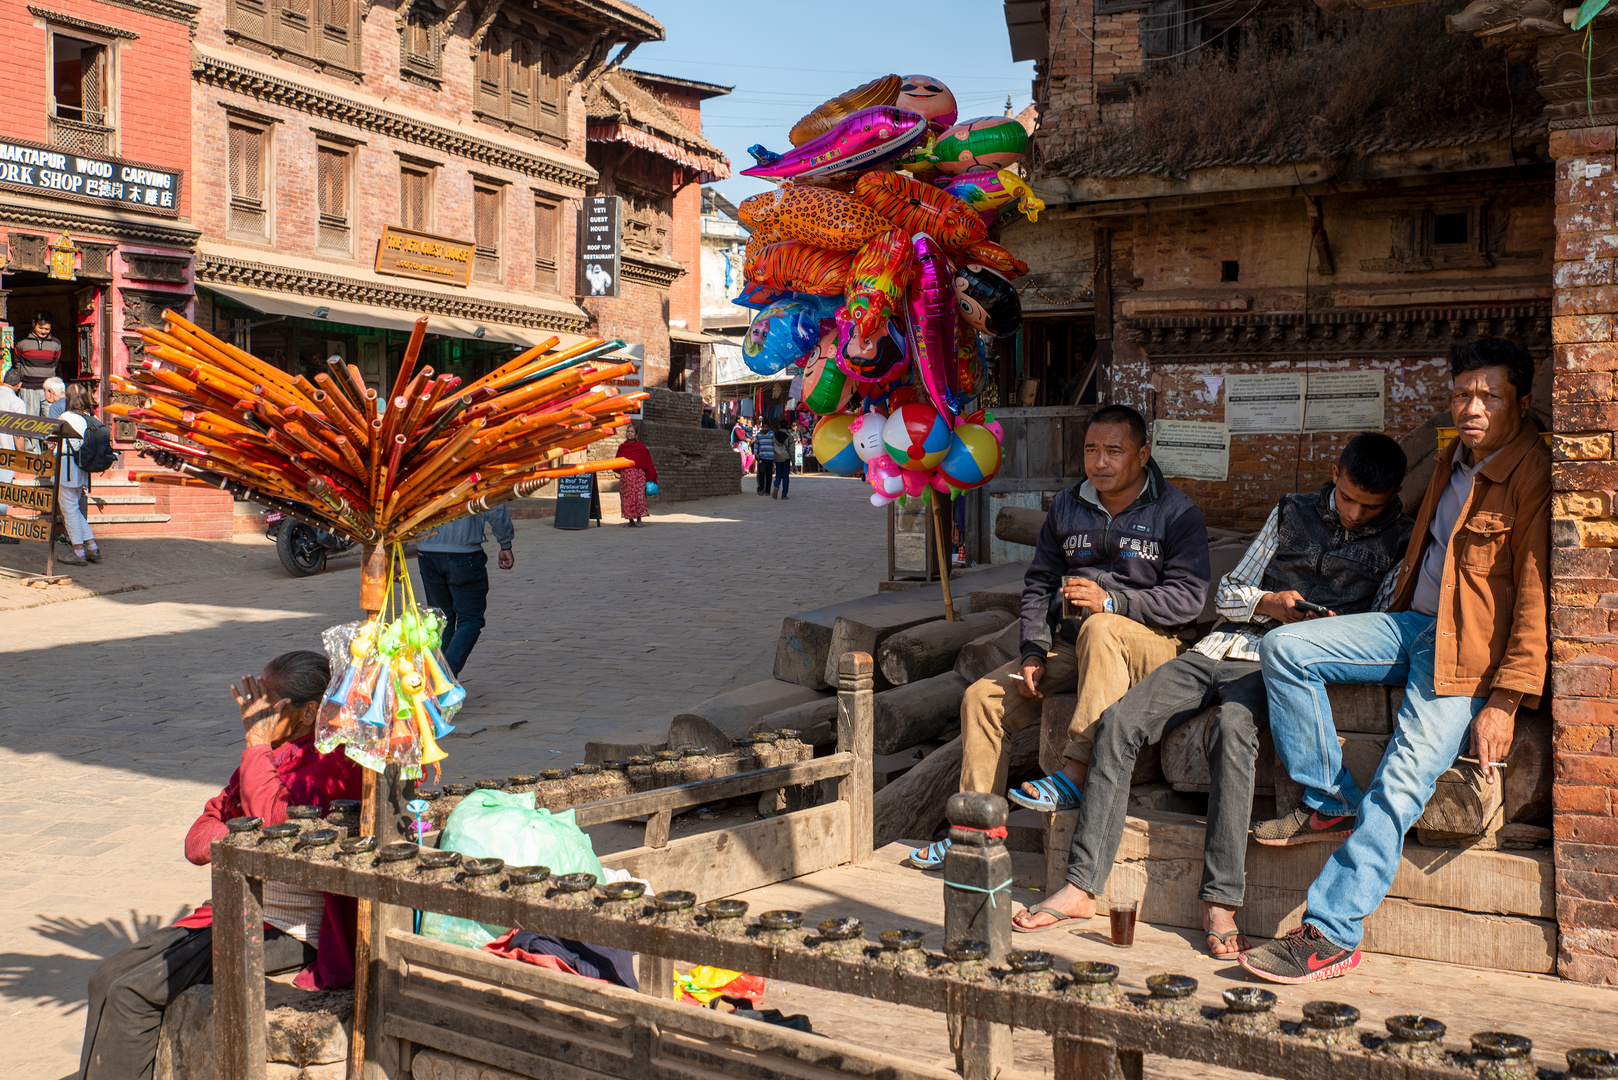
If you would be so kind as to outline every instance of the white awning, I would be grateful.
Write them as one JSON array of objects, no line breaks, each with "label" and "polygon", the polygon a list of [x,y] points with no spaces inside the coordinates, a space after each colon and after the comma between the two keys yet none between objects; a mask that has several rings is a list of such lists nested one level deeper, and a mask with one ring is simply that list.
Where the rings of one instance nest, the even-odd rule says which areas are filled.
[{"label": "white awning", "polygon": [[[219,284],[204,284],[199,286],[233,302],[264,314],[397,331],[408,333],[413,330],[418,314],[403,310],[371,306]],[[553,336],[559,337],[562,348],[583,340],[583,336],[494,323],[481,323],[457,317],[429,315],[428,333],[448,337],[524,346],[532,345]]]}]

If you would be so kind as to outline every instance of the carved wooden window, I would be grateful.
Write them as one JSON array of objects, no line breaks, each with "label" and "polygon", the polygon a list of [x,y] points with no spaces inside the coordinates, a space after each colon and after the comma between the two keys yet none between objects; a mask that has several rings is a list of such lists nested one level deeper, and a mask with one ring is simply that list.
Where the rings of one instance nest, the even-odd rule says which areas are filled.
[{"label": "carved wooden window", "polygon": [[444,26],[445,14],[433,0],[416,0],[407,9],[401,29],[401,71],[406,75],[428,80],[436,84],[442,77],[442,56],[444,44]]},{"label": "carved wooden window", "polygon": [[566,137],[566,87],[558,51],[541,41],[537,30],[526,22],[518,25],[498,24],[486,31],[477,55],[474,112],[480,119],[526,135],[546,134],[564,141]]},{"label": "carved wooden window", "polygon": [[404,228],[420,231],[430,231],[433,223],[433,170],[427,167],[405,165],[401,167],[400,208],[399,221]]},{"label": "carved wooden window", "polygon": [[227,209],[227,233],[232,237],[263,242],[269,239],[270,211],[270,189],[269,132],[267,128],[231,119],[228,130],[227,165],[228,202]]},{"label": "carved wooden window", "polygon": [[561,217],[559,204],[543,199],[536,199],[534,207],[534,289],[539,292],[554,293],[559,292],[558,253],[560,245],[559,229]]},{"label": "carved wooden window", "polygon": [[670,213],[670,199],[656,193],[628,186],[619,181],[617,193],[622,199],[623,214],[622,223],[622,237],[624,247],[656,255],[666,255]]},{"label": "carved wooden window", "polygon": [[492,186],[474,185],[473,194],[474,236],[475,251],[473,275],[481,280],[500,281],[500,255],[502,224],[500,188]]},{"label": "carved wooden window", "polygon": [[227,32],[231,36],[265,51],[321,69],[334,68],[357,80],[360,69],[360,17],[357,0],[227,0]]},{"label": "carved wooden window", "polygon": [[1362,270],[1384,272],[1415,272],[1435,270],[1484,269],[1495,265],[1490,251],[1498,250],[1498,232],[1503,223],[1490,220],[1487,198],[1462,196],[1441,199],[1425,204],[1406,204],[1397,208],[1390,219],[1390,244],[1387,258],[1361,260]]},{"label": "carved wooden window", "polygon": [[117,98],[113,85],[112,48],[108,45],[61,33],[51,33],[49,140],[51,146],[76,153],[110,155],[116,153],[115,140],[114,104]]},{"label": "carved wooden window", "polygon": [[352,200],[351,196],[353,151],[345,147],[318,145],[317,150],[317,168],[316,173],[318,204],[317,245],[321,251],[346,255],[352,252]]}]

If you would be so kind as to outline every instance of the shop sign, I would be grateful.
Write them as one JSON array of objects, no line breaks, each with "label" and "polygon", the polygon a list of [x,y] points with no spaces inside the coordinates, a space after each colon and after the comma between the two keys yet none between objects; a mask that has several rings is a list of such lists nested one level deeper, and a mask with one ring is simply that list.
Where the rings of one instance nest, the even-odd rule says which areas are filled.
[{"label": "shop sign", "polygon": [[414,231],[391,225],[385,228],[378,243],[375,270],[379,273],[465,287],[470,283],[473,261],[474,246],[472,242],[452,239]]},{"label": "shop sign", "polygon": [[22,436],[37,439],[53,437],[57,435],[62,425],[60,420],[28,415],[8,413],[0,413],[0,435]]},{"label": "shop sign", "polygon": [[580,256],[576,294],[585,297],[619,297],[621,239],[621,203],[617,196],[602,196],[583,199],[578,227]]},{"label": "shop sign", "polygon": [[177,216],[182,173],[109,159],[66,152],[18,140],[0,139],[0,187],[51,197],[131,209],[168,216]]}]

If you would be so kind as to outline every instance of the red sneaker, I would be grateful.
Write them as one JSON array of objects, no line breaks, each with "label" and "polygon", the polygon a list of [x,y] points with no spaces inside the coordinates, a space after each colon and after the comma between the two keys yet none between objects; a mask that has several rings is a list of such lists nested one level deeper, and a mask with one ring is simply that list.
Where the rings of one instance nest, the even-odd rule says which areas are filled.
[{"label": "red sneaker", "polygon": [[1247,971],[1265,980],[1283,984],[1299,984],[1339,977],[1356,969],[1362,963],[1362,954],[1358,949],[1348,950],[1333,943],[1311,924],[1307,923],[1283,937],[1237,956],[1238,963]]}]

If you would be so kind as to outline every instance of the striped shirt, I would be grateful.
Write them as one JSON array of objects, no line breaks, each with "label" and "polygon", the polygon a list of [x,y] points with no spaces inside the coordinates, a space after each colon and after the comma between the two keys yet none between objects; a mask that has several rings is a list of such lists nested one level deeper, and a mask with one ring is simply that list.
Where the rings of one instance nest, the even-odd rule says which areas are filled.
[{"label": "striped shirt", "polygon": [[[1262,585],[1263,575],[1277,551],[1279,510],[1278,505],[1270,514],[1264,526],[1235,568],[1221,579],[1215,598],[1215,610],[1221,621],[1214,630],[1196,644],[1194,650],[1212,659],[1259,661],[1259,642],[1268,630],[1279,624],[1274,619],[1255,613],[1256,605],[1268,591]],[[1392,598],[1399,568],[1396,564],[1384,577],[1375,600],[1374,611],[1385,611]]]}]

